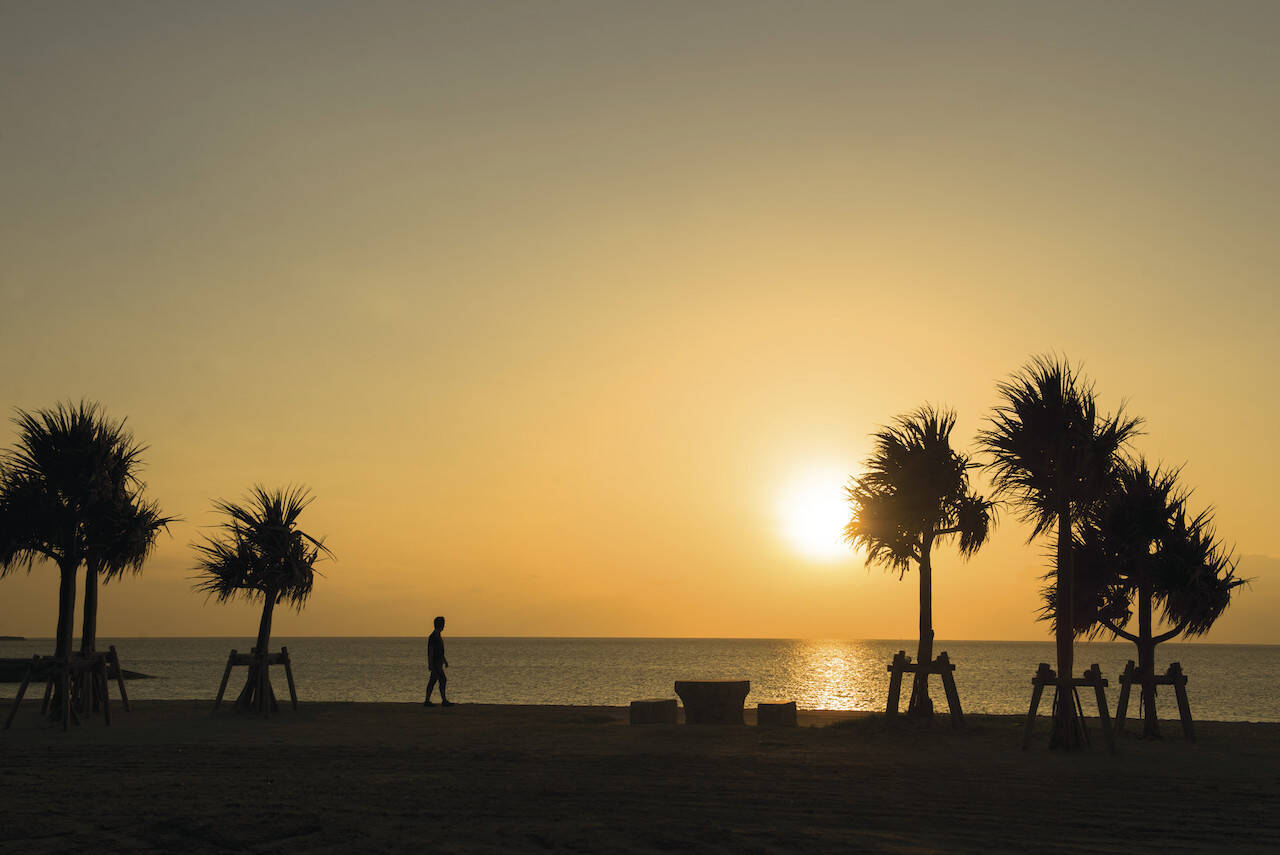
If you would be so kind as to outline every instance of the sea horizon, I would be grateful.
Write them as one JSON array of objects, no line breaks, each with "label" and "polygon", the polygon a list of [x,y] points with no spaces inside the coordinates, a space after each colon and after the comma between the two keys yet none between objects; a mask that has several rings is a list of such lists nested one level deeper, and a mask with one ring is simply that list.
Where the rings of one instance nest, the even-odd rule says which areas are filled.
[{"label": "sea horizon", "polygon": [[[623,706],[638,698],[671,697],[675,680],[749,680],[748,706],[763,700],[794,700],[803,709],[883,712],[888,692],[887,665],[899,649],[915,656],[915,639],[815,639],[484,636],[446,636],[450,698],[463,703]],[[275,636],[270,641],[273,652],[288,646],[301,701],[421,702],[426,680],[424,636]],[[1280,668],[1280,645],[1190,642],[1167,642],[1157,649],[1157,669],[1162,671],[1177,660],[1187,676],[1192,713],[1196,718],[1230,721],[1280,721],[1280,693],[1266,677]],[[116,644],[124,669],[149,676],[127,683],[131,699],[213,699],[232,648],[244,653],[254,644],[253,636],[109,637],[99,638],[99,650]],[[984,641],[937,639],[934,652],[948,651],[965,713],[1026,714],[1032,677],[1039,663],[1057,660],[1053,641]],[[1075,671],[1098,664],[1111,683],[1107,698],[1114,709],[1120,673],[1137,650],[1127,641],[1079,641],[1075,647]],[[0,656],[11,659],[50,653],[51,638],[0,642]],[[1177,717],[1173,693],[1165,690],[1156,696],[1159,716]],[[942,688],[935,679],[932,690],[936,707],[945,709]],[[245,678],[239,667],[231,675],[230,686]]]},{"label": "sea horizon", "polygon": [[[558,640],[657,640],[672,641],[691,640],[820,642],[825,641],[854,641],[870,643],[890,642],[908,644],[913,648],[919,643],[917,639],[885,637],[853,637],[821,636],[801,637],[767,636],[627,635],[472,635],[450,634],[445,637],[450,640],[510,640],[533,639]],[[215,639],[253,639],[252,634],[234,635],[205,634],[185,635],[144,635],[114,635],[109,637],[116,640]],[[1054,643],[1052,637],[1045,639],[1003,639],[953,637],[934,641],[935,650],[944,643],[1029,644]],[[420,635],[376,635],[288,634],[289,639],[425,639],[427,632]],[[1219,646],[1280,647],[1280,642],[1193,641],[1179,640],[1163,642],[1161,648],[1173,646]],[[53,636],[7,635],[0,633],[0,642],[12,640],[29,641],[56,641]],[[1091,644],[1132,644],[1127,641],[1116,639],[1076,640],[1076,646]],[[78,643],[80,636],[75,634],[74,638]]]}]

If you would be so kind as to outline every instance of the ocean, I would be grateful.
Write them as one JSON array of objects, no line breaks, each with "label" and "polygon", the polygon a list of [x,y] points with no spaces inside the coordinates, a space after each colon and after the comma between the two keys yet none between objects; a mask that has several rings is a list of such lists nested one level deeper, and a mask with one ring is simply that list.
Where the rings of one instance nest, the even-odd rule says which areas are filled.
[{"label": "ocean", "polygon": [[[746,679],[752,683],[747,705],[763,700],[795,700],[801,709],[883,710],[888,688],[887,664],[898,649],[914,654],[914,643],[906,640],[828,640],[596,638],[471,638],[446,636],[450,697],[460,703],[606,705],[626,705],[631,699],[673,697],[673,682],[682,679]],[[300,700],[421,702],[425,683],[425,638],[276,637],[271,649],[290,648]],[[1157,648],[1159,670],[1178,660],[1187,676],[1192,714],[1199,720],[1280,721],[1280,691],[1274,677],[1280,670],[1280,646],[1168,643]],[[116,644],[124,667],[156,678],[128,682],[131,699],[214,699],[230,649],[247,651],[254,643],[248,638],[104,638],[99,645]],[[1036,664],[1055,661],[1052,642],[939,641],[934,650],[949,652],[965,712],[1025,715]],[[1118,675],[1136,650],[1127,642],[1083,642],[1076,645],[1076,672],[1098,662],[1111,682],[1108,696],[1114,711]],[[0,642],[0,657],[14,658],[53,652],[50,638]],[[1172,690],[1164,687],[1157,698],[1160,717],[1178,717]],[[945,708],[941,687],[934,677],[934,706]],[[245,671],[238,667],[230,685],[237,689]],[[283,673],[276,683],[278,696],[286,691]],[[904,687],[903,708],[910,688]]]}]

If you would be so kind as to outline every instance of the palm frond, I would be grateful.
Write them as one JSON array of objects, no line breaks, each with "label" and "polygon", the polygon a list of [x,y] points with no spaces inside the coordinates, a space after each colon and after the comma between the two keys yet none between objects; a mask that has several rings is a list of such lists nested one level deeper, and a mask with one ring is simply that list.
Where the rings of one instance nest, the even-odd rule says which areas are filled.
[{"label": "palm frond", "polygon": [[127,495],[108,512],[95,520],[94,534],[95,540],[91,545],[91,551],[101,570],[105,583],[127,572],[138,573],[153,552],[161,531],[167,531],[170,524],[179,520],[179,517],[162,515],[158,502],[144,499],[136,492]]},{"label": "palm frond", "polygon": [[[124,420],[111,420],[97,403],[81,401],[34,412],[19,410],[13,420],[18,430],[17,444],[4,455],[0,491],[0,572],[47,558],[60,563],[90,561],[99,566],[106,559],[95,552],[110,540],[108,532],[119,526],[121,515],[120,509],[139,499],[144,486],[138,476],[145,447],[135,441]],[[109,565],[137,569],[150,550],[139,543],[142,552],[134,559],[112,559]],[[153,523],[167,521],[152,504],[148,506]]]},{"label": "palm frond", "polygon": [[195,590],[221,601],[242,597],[253,600],[271,597],[277,602],[287,602],[300,611],[311,593],[316,573],[314,565],[332,554],[323,541],[297,528],[300,515],[313,500],[308,490],[300,486],[269,491],[258,484],[242,502],[214,501],[214,508],[226,517],[216,534],[204,536],[202,541],[192,544],[197,556]]},{"label": "palm frond", "polygon": [[1189,638],[1205,634],[1229,606],[1235,590],[1249,581],[1237,576],[1234,550],[1223,545],[1217,538],[1211,508],[1189,519],[1185,510],[1180,507],[1172,522],[1169,534],[1156,555],[1154,600],[1161,607],[1166,621],[1184,626],[1183,634]]},{"label": "palm frond", "polygon": [[846,486],[846,497],[851,506],[851,517],[843,532],[846,543],[866,551],[868,565],[879,565],[903,575],[913,561],[919,563],[924,549],[939,538],[959,537],[961,554],[967,558],[985,542],[993,518],[991,505],[969,489],[968,471],[973,466],[967,457],[952,450],[949,439],[957,418],[952,411],[925,405],[873,433],[873,452],[864,463],[863,474]]},{"label": "palm frond", "polygon": [[1098,415],[1093,384],[1065,359],[1038,355],[1016,375],[996,386],[1002,400],[979,435],[987,459],[986,468],[998,498],[1013,504],[1022,520],[1032,525],[1031,541],[1052,530],[1060,509],[1065,505],[1078,513],[1105,488],[1119,453],[1140,428],[1142,420],[1125,416],[1123,404],[1114,415]]},{"label": "palm frond", "polygon": [[1082,557],[1077,559],[1076,591],[1091,600],[1085,611],[1107,616],[1119,627],[1131,619],[1133,606],[1148,590],[1152,605],[1162,608],[1165,622],[1182,628],[1188,637],[1205,633],[1229,605],[1233,590],[1243,582],[1235,575],[1235,564],[1230,550],[1224,549],[1214,534],[1211,510],[1191,517],[1186,509],[1191,492],[1179,483],[1181,468],[1153,465],[1141,457],[1121,460],[1114,469],[1109,488],[1076,522],[1075,538]]}]

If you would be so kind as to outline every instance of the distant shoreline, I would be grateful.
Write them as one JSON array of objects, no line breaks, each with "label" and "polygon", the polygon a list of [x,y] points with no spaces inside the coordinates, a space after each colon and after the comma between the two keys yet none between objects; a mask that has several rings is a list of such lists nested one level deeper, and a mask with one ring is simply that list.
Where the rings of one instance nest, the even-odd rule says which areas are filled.
[{"label": "distant shoreline", "polygon": [[[450,634],[450,640],[475,641],[493,640],[518,641],[715,641],[823,642],[827,641],[900,644],[911,653],[918,642],[917,638],[788,638],[732,636],[572,636],[512,635],[470,635]],[[386,640],[407,639],[425,639],[427,632],[417,635],[305,635],[275,634],[272,640],[273,645],[281,641],[313,639]],[[215,639],[234,641],[253,640],[249,635],[128,636],[100,635],[109,641]],[[1055,644],[1052,636],[1038,639],[977,639],[947,638],[935,639],[934,647],[951,643],[1029,645]],[[1161,646],[1280,647],[1280,641],[1274,642],[1179,640],[1165,642]],[[1119,639],[1076,640],[1076,646],[1086,648],[1090,645],[1131,645],[1131,642]],[[0,636],[0,641],[54,641],[53,636]]]}]

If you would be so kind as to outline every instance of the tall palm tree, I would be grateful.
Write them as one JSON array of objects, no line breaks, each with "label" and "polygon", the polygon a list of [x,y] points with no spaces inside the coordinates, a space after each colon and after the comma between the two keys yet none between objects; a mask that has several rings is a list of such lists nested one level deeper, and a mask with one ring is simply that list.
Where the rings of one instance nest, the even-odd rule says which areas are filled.
[{"label": "tall palm tree", "polygon": [[1031,541],[1056,528],[1057,542],[1054,572],[1052,620],[1055,634],[1058,681],[1051,746],[1074,750],[1084,742],[1081,726],[1076,718],[1073,688],[1073,641],[1077,630],[1074,613],[1073,521],[1105,493],[1120,451],[1138,429],[1142,420],[1125,416],[1122,407],[1114,416],[1098,414],[1093,385],[1064,359],[1039,355],[1007,381],[997,384],[1002,403],[995,408],[988,425],[979,435],[989,460],[987,467],[998,498],[1011,500],[1025,522],[1032,523]]},{"label": "tall palm tree", "polygon": [[[845,490],[853,512],[843,536],[850,545],[866,549],[868,565],[878,564],[903,575],[914,562],[919,570],[919,633],[917,661],[921,666],[931,662],[934,636],[932,619],[931,554],[936,540],[956,537],[961,555],[967,558],[983,545],[991,527],[991,504],[970,489],[968,471],[974,466],[967,456],[953,451],[949,439],[955,423],[955,412],[925,406],[874,433],[874,447],[863,474]],[[908,715],[932,716],[933,706],[928,694],[928,671],[917,671],[908,707]]]},{"label": "tall palm tree", "polygon": [[[1245,581],[1235,576],[1235,566],[1230,549],[1225,549],[1215,536],[1210,510],[1189,518],[1186,506],[1189,493],[1178,486],[1178,471],[1152,466],[1142,457],[1118,466],[1113,488],[1081,521],[1078,535],[1083,551],[1091,552],[1101,572],[1092,580],[1082,580],[1089,589],[1084,593],[1097,625],[1136,644],[1138,652],[1138,676],[1141,686],[1144,738],[1160,738],[1155,706],[1155,646],[1180,635],[1195,636],[1206,632],[1229,605],[1233,590]],[[1153,611],[1161,607],[1165,621],[1171,628],[1157,635],[1154,630]],[[1136,634],[1123,629],[1137,610]]]},{"label": "tall palm tree", "polygon": [[18,443],[6,453],[0,487],[0,575],[21,566],[29,570],[38,561],[51,560],[60,572],[59,607],[55,656],[63,661],[71,657],[77,572],[92,550],[92,522],[126,487],[120,480],[140,450],[121,421],[109,420],[97,404],[83,401],[77,405],[60,403],[54,408],[30,413],[20,410],[14,420],[19,430]]},{"label": "tall palm tree", "polygon": [[[314,583],[316,561],[333,555],[323,542],[298,528],[298,518],[313,499],[306,488],[294,487],[270,491],[255,485],[246,501],[239,504],[219,500],[214,502],[214,508],[226,517],[217,534],[193,545],[198,557],[196,590],[224,602],[238,597],[263,603],[255,651],[263,657],[268,651],[274,610],[277,604],[287,602],[300,611],[308,599]],[[256,695],[260,684],[259,665],[251,665],[246,683],[237,700],[237,708],[245,709],[270,702]]]}]

